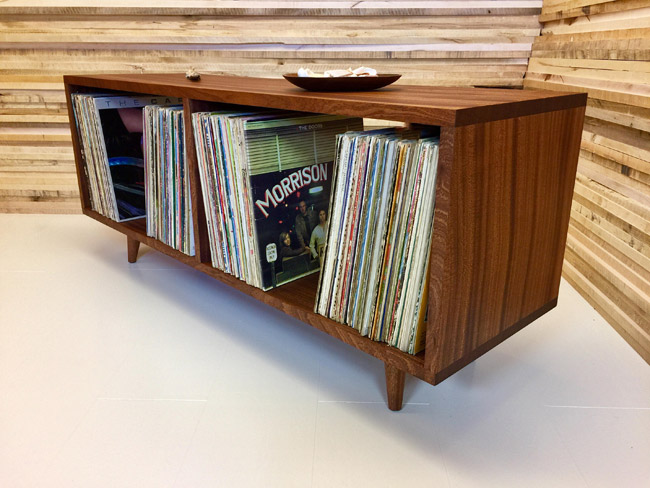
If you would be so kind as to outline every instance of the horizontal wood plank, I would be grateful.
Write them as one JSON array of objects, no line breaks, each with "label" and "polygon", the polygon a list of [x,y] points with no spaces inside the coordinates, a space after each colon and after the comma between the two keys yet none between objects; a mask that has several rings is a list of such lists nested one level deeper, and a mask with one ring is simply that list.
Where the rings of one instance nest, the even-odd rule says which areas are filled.
[{"label": "horizontal wood plank", "polygon": [[574,4],[570,2],[564,2],[559,8],[556,4],[550,5],[545,1],[540,18],[540,22],[548,22],[563,19],[568,19],[599,14],[610,13],[633,9],[641,8],[647,6],[647,0],[616,0],[588,2],[585,4]]},{"label": "horizontal wood plank", "polygon": [[115,0],[109,5],[97,0],[90,1],[80,0],[5,0],[1,5],[0,12],[9,15],[15,14],[50,15],[183,15],[191,16],[214,15],[293,15],[297,16],[312,15],[397,15],[401,14],[418,15],[538,15],[541,10],[541,0],[483,0],[463,2],[447,1],[436,1],[420,2],[394,0],[390,1],[300,1],[296,2],[277,0],[272,2],[258,1],[205,1],[198,0],[182,1],[174,0],[146,1],[135,4],[127,0]]},{"label": "horizontal wood plank", "polygon": [[634,349],[645,361],[650,363],[650,334],[641,328],[637,322],[623,311],[611,295],[597,287],[588,269],[579,263],[577,265],[566,259],[562,274],[567,280],[608,322]]},{"label": "horizontal wood plank", "polygon": [[647,321],[650,299],[650,144],[650,7],[647,1],[628,0],[620,1],[546,0],[540,18],[543,23],[542,34],[534,43],[529,66],[524,83],[525,87],[587,92],[589,96],[572,210],[569,243],[564,275],[646,360],[650,360],[650,326]]}]

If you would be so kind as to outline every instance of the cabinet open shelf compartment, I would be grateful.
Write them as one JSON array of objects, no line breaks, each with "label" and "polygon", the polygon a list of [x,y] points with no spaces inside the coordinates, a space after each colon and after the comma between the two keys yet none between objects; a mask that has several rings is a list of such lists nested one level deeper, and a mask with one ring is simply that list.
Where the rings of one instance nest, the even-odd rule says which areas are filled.
[{"label": "cabinet open shelf compartment", "polygon": [[[385,362],[388,404],[391,410],[401,409],[405,372],[436,385],[555,306],[557,299],[587,94],[532,91],[411,86],[394,86],[374,92],[342,93],[314,93],[295,88],[284,80],[213,76],[205,76],[198,82],[189,81],[181,74],[64,76],[83,213],[127,235],[128,261],[135,261],[140,242],[152,247]],[[212,267],[190,116],[206,107],[206,102],[212,102],[381,119],[441,127],[435,215],[430,264],[429,304],[425,351],[413,356],[360,335],[357,331],[313,312],[318,275],[310,275],[266,293]],[[192,258],[146,235],[143,221],[116,222],[91,210],[83,159],[71,104],[71,94],[99,90],[183,97],[187,161],[191,187],[196,255]]]}]

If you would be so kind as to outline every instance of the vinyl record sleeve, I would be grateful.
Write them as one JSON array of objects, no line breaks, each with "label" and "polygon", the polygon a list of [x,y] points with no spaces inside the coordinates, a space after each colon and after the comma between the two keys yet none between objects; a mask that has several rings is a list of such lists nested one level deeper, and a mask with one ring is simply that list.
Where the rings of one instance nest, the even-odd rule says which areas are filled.
[{"label": "vinyl record sleeve", "polygon": [[180,103],[181,99],[174,97],[161,97],[145,95],[123,95],[99,93],[73,94],[72,100],[85,166],[92,209],[113,220],[124,221],[145,216],[145,192],[144,185],[145,173],[142,140],[142,108],[149,104],[165,104]]},{"label": "vinyl record sleeve", "polygon": [[[244,123],[248,176],[258,260],[261,272],[261,288],[268,289],[318,271],[321,261],[306,250],[311,234],[318,223],[318,213],[329,208],[337,134],[362,127],[362,119],[323,115],[269,120],[249,120]],[[277,260],[269,262],[266,258],[266,248],[275,245],[277,250]],[[272,143],[276,151],[269,150]]]}]

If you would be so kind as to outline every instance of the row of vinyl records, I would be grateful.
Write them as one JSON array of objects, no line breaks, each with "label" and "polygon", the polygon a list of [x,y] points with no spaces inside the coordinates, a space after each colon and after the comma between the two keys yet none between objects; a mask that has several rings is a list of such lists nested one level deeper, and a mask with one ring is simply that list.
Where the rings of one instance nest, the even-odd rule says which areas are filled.
[{"label": "row of vinyl records", "polygon": [[[322,269],[314,311],[356,328],[360,333],[414,354],[420,349],[426,301],[428,254],[432,225],[438,143],[418,131],[394,129],[364,132],[362,119],[339,116],[222,105],[213,111],[191,114],[212,265],[264,291]],[[139,217],[147,218],[147,234],[187,254],[194,255],[194,241],[182,111],[179,100],[154,97],[81,94],[72,96],[86,168],[92,209],[117,221]],[[131,166],[128,178],[124,177],[127,157]]]},{"label": "row of vinyl records", "polygon": [[191,211],[189,180],[186,173],[182,107],[180,98],[141,96],[122,96],[107,94],[73,94],[72,100],[79,136],[80,148],[84,156],[89,198],[91,209],[113,220],[120,222],[140,218],[146,218],[147,234],[188,255],[194,255],[194,241]]},{"label": "row of vinyl records", "polygon": [[196,113],[192,116],[201,184],[203,191],[213,266],[265,291],[319,270],[324,240],[315,241],[320,229],[315,213],[329,205],[336,136],[341,133],[362,128],[362,119],[327,115],[240,108],[206,113]]},{"label": "row of vinyl records", "polygon": [[411,354],[419,352],[424,346],[424,324],[427,309],[429,252],[432,233],[438,154],[438,138],[404,139],[415,134],[390,130],[342,134],[337,141],[336,177],[329,213],[331,220],[328,231],[325,258],[321,272],[315,307],[316,312],[353,327],[363,335],[387,343]]}]

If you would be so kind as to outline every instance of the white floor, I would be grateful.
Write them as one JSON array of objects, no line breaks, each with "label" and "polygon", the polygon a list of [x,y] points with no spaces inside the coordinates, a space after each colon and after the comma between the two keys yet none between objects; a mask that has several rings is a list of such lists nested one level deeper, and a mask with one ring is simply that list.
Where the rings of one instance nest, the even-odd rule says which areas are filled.
[{"label": "white floor", "polygon": [[137,264],[127,264],[125,237],[83,216],[34,216],[0,215],[0,487],[29,487],[373,487],[588,487],[645,488],[650,486],[650,368],[571,287],[563,283],[558,307],[437,387],[408,377],[403,411],[394,413],[386,408],[382,363],[143,246]]}]

